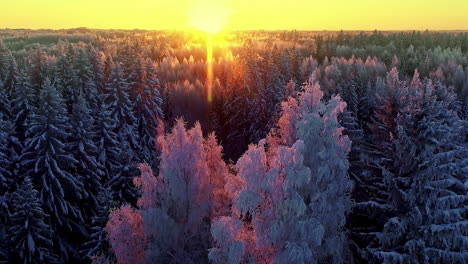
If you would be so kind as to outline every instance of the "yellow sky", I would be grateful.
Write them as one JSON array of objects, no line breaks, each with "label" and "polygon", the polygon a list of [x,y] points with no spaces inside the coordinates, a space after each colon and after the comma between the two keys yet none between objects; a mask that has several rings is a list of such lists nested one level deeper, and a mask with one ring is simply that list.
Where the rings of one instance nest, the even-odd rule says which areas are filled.
[{"label": "yellow sky", "polygon": [[[374,30],[422,30],[429,29],[433,30],[456,29],[468,30],[468,0],[352,0],[217,0],[58,0],[0,0],[0,28],[51,28],[55,29],[76,27],[132,29],[184,29],[193,24],[193,19],[208,19],[197,24],[223,23],[218,22],[220,15],[209,15],[214,12],[222,12],[227,15],[224,28],[230,30],[257,29],[340,30]],[[211,16],[216,22],[210,21]]]}]

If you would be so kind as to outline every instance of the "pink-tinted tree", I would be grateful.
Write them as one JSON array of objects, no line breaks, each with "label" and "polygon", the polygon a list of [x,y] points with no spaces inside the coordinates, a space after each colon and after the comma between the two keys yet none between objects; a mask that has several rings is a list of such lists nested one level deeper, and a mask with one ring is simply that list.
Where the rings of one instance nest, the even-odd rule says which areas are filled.
[{"label": "pink-tinted tree", "polygon": [[114,253],[119,264],[141,263],[145,263],[145,237],[143,231],[143,221],[139,212],[127,205],[111,212],[109,216],[109,221],[106,226],[106,229],[108,233],[108,237]]},{"label": "pink-tinted tree", "polygon": [[[343,230],[346,213],[351,204],[348,194],[351,185],[347,173],[348,164],[347,157],[350,147],[350,140],[342,134],[342,128],[338,122],[337,115],[343,111],[346,105],[339,97],[333,97],[327,104],[321,101],[323,95],[313,74],[304,86],[297,99],[292,98],[282,104],[283,112],[278,124],[278,128],[265,140],[261,140],[258,145],[251,145],[247,151],[237,162],[239,182],[242,190],[234,195],[233,209],[231,218],[224,217],[214,222],[211,231],[216,243],[214,248],[210,250],[210,259],[215,263],[239,263],[243,262],[272,263],[342,262],[346,254],[346,242]],[[233,230],[237,234],[225,235],[227,230]],[[237,219],[241,219],[243,223],[240,229]]]},{"label": "pink-tinted tree", "polygon": [[[134,183],[141,191],[142,195],[137,203],[139,210],[122,212],[132,215],[134,213],[138,214],[141,219],[141,226],[140,233],[134,235],[144,243],[142,263],[195,263],[206,261],[210,239],[209,235],[210,215],[218,215],[226,210],[228,200],[224,190],[225,179],[229,174],[228,169],[222,158],[222,147],[217,144],[214,133],[204,140],[200,126],[197,122],[194,128],[186,130],[184,120],[177,120],[172,132],[166,135],[159,135],[157,139],[158,149],[161,153],[160,172],[158,176],[154,176],[151,167],[145,164],[140,165],[141,176],[135,178]],[[118,221],[113,218],[121,216],[114,214],[109,222]],[[113,250],[118,258],[117,250],[111,241]],[[110,234],[115,231],[108,228]]]}]

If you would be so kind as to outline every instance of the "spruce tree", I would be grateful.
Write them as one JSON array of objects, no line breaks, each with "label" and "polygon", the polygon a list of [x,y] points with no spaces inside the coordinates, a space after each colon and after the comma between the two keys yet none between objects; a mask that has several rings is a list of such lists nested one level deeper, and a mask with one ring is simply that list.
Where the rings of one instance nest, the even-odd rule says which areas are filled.
[{"label": "spruce tree", "polygon": [[94,141],[96,138],[96,129],[94,121],[92,118],[91,111],[83,96],[79,96],[73,106],[71,117],[71,124],[72,128],[71,133],[71,137],[69,140],[69,150],[77,161],[75,172],[77,176],[84,185],[85,195],[84,199],[80,205],[83,210],[86,222],[90,222],[90,219],[95,216],[98,204],[97,197],[103,191],[101,178],[105,177],[103,167],[97,160],[96,158],[98,151]]},{"label": "spruce tree", "polygon": [[160,83],[156,75],[156,69],[151,61],[146,61],[144,68],[145,75],[144,80],[144,84],[140,89],[136,91],[135,107],[134,112],[137,117],[136,124],[136,130],[138,133],[139,145],[139,159],[144,162],[152,165],[155,161],[155,140],[158,123],[158,117],[162,117],[161,104],[162,106],[162,100],[160,96],[160,89],[161,91]]},{"label": "spruce tree", "polygon": [[[24,150],[20,157],[19,165],[23,170],[23,175],[28,175],[32,177],[34,186],[38,190],[44,212],[50,216],[51,228],[57,235],[53,241],[57,251],[65,261],[69,261],[75,253],[76,236],[82,235],[86,233],[82,225],[83,221],[81,210],[78,206],[77,201],[82,200],[84,193],[83,184],[76,175],[71,172],[77,161],[68,150],[66,145],[70,138],[70,126],[68,114],[63,100],[54,84],[46,79],[39,98],[40,104],[33,111],[28,123],[27,139]],[[66,235],[73,231],[75,239]]]},{"label": "spruce tree", "polygon": [[48,218],[41,207],[40,196],[39,192],[34,188],[30,177],[25,177],[19,189],[13,193],[12,197],[11,222],[11,226],[9,230],[9,240],[12,252],[10,260],[15,263],[59,263],[58,259],[52,252],[52,239],[53,233],[50,227],[46,222]]},{"label": "spruce tree", "polygon": [[396,119],[397,131],[393,144],[395,151],[395,165],[398,169],[393,174],[389,185],[394,195],[391,200],[397,200],[398,212],[396,216],[389,219],[385,224],[383,230],[378,236],[380,247],[372,251],[377,258],[387,263],[465,263],[468,259],[466,237],[468,230],[468,209],[466,205],[468,191],[466,186],[468,171],[468,152],[463,145],[463,123],[459,120],[456,109],[452,109],[455,99],[443,85],[433,85],[429,79],[425,84],[416,86],[412,84],[409,88],[406,111],[400,113]]}]

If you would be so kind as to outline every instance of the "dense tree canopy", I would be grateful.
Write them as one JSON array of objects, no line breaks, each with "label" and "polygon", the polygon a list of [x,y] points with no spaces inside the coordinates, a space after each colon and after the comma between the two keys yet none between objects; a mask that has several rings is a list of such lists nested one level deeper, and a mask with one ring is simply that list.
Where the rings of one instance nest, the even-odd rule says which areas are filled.
[{"label": "dense tree canopy", "polygon": [[[212,80],[207,78],[206,35],[167,31],[137,31],[72,29],[59,31],[0,30],[0,262],[47,263],[375,263],[466,263],[468,226],[468,34],[461,32],[343,32],[259,31],[226,33],[223,42],[213,44]],[[213,101],[206,100],[209,88],[213,89]]]}]

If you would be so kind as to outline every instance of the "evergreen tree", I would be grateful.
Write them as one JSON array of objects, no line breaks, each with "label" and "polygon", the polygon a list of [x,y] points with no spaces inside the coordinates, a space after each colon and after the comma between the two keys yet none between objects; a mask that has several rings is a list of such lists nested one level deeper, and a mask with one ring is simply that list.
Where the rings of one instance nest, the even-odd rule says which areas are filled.
[{"label": "evergreen tree", "polygon": [[0,105],[1,103],[0,109],[4,110],[0,112],[0,261],[7,260],[7,251],[8,245],[6,237],[9,224],[9,216],[11,193],[16,185],[16,163],[18,159],[18,151],[21,147],[21,144],[15,136],[13,118],[11,114],[10,102],[9,98],[5,95],[5,91],[0,80]]},{"label": "evergreen tree", "polygon": [[52,231],[46,223],[47,216],[42,209],[38,191],[34,188],[30,177],[25,177],[22,184],[17,191],[12,194],[11,227],[9,231],[9,235],[12,251],[11,261],[15,263],[58,263],[57,259],[52,252]]},{"label": "evergreen tree", "polygon": [[[51,228],[57,235],[54,240],[54,245],[65,262],[71,259],[76,252],[73,244],[77,242],[76,237],[86,233],[82,226],[83,220],[81,210],[76,202],[84,196],[83,183],[69,171],[78,163],[71,153],[67,151],[66,144],[70,138],[70,124],[64,102],[54,85],[47,78],[39,97],[40,105],[35,108],[28,124],[27,139],[25,149],[19,158],[20,160],[19,166],[24,169],[24,175],[29,175],[33,177],[33,184],[39,191],[42,206],[45,212],[50,216]],[[73,231],[73,238],[66,235]]]},{"label": "evergreen tree", "polygon": [[29,79],[26,72],[20,71],[18,82],[12,95],[12,113],[14,120],[14,124],[16,135],[20,142],[24,143],[26,139],[27,124],[27,120],[37,100],[38,99],[34,97],[34,93]]},{"label": "evergreen tree", "polygon": [[49,70],[49,64],[47,55],[45,51],[40,47],[35,49],[31,49],[28,55],[28,61],[30,65],[28,69],[28,74],[30,78],[31,82],[31,86],[35,95],[39,96],[43,86],[47,77],[47,74]]},{"label": "evergreen tree", "polygon": [[[235,219],[222,218],[213,224],[212,233],[218,246],[210,252],[210,258],[215,262],[230,261],[232,255],[237,263],[242,262],[269,263],[273,262],[284,263],[328,262],[341,263],[347,254],[347,244],[343,230],[346,214],[351,204],[348,194],[351,184],[347,174],[348,165],[347,156],[350,146],[349,137],[342,135],[343,128],[339,125],[337,115],[342,112],[347,105],[335,96],[326,104],[321,101],[323,95],[313,74],[308,82],[304,85],[298,99],[290,98],[288,102],[282,104],[283,113],[279,120],[278,127],[266,140],[261,140],[259,146],[250,146],[248,151],[238,160],[240,191],[238,187],[228,188],[233,193],[234,199],[233,215],[242,219],[245,223],[242,228],[234,228],[239,231],[231,237],[219,237],[219,232],[230,232],[219,227],[230,228]],[[244,240],[245,250],[239,242]],[[264,150],[268,141],[268,151]]]},{"label": "evergreen tree", "polygon": [[132,146],[136,146],[137,142],[135,128],[136,119],[133,112],[133,104],[130,100],[129,94],[130,90],[129,84],[127,82],[124,78],[122,69],[120,65],[116,64],[111,73],[107,85],[107,101],[112,118],[115,120],[115,133],[122,137],[125,140]]},{"label": "evergreen tree", "polygon": [[158,117],[162,116],[161,106],[162,102],[159,91],[161,90],[160,84],[156,74],[156,69],[151,61],[146,61],[144,65],[144,71],[145,75],[143,79],[144,82],[140,89],[134,91],[136,94],[135,107],[134,112],[137,117],[136,124],[136,129],[138,133],[139,144],[138,144],[140,151],[138,156],[140,160],[150,164],[153,164],[156,158],[155,155],[155,140],[158,123]]},{"label": "evergreen tree", "polygon": [[468,259],[466,237],[468,230],[467,218],[468,214],[467,199],[468,151],[463,147],[462,126],[455,110],[451,109],[455,99],[444,86],[435,86],[428,80],[425,85],[413,85],[415,79],[409,88],[408,107],[398,115],[396,120],[397,132],[393,143],[396,155],[395,165],[398,169],[393,175],[390,186],[398,205],[399,213],[386,222],[382,232],[378,235],[380,247],[373,251],[375,256],[387,263],[465,263]]},{"label": "evergreen tree", "polygon": [[108,110],[114,123],[113,129],[117,137],[116,139],[118,147],[116,161],[112,177],[109,183],[114,193],[115,201],[135,203],[137,196],[137,192],[132,184],[132,180],[138,173],[136,166],[135,166],[138,161],[138,134],[135,129],[136,119],[133,112],[134,106],[129,97],[130,88],[128,82],[124,79],[122,69],[120,65],[116,64],[111,73],[107,85],[107,96]]},{"label": "evergreen tree", "polygon": [[80,205],[83,210],[86,222],[89,222],[96,214],[98,204],[97,197],[103,190],[101,178],[105,177],[102,165],[98,163],[96,158],[98,151],[94,141],[96,138],[96,128],[88,104],[82,96],[79,96],[76,103],[73,106],[71,117],[71,124],[72,128],[71,133],[71,137],[69,140],[69,150],[77,161],[75,172],[80,181],[83,183],[85,192],[84,199]]},{"label": "evergreen tree", "polygon": [[109,250],[109,243],[105,229],[108,219],[109,213],[113,207],[114,203],[112,201],[111,191],[108,189],[103,189],[97,196],[97,206],[95,215],[92,218],[90,222],[91,226],[91,230],[89,240],[82,245],[80,253],[82,254],[84,260],[88,260],[98,256],[107,257]]},{"label": "evergreen tree", "polygon": [[[92,110],[96,109],[98,101],[98,92],[95,80],[94,82],[93,66],[88,55],[85,50],[82,48],[77,51],[76,58],[73,63],[74,73],[75,71],[75,77],[77,81],[77,88],[75,98],[75,102],[77,101],[76,98],[80,96],[84,97]],[[91,112],[93,115],[94,117],[94,112]]]}]

